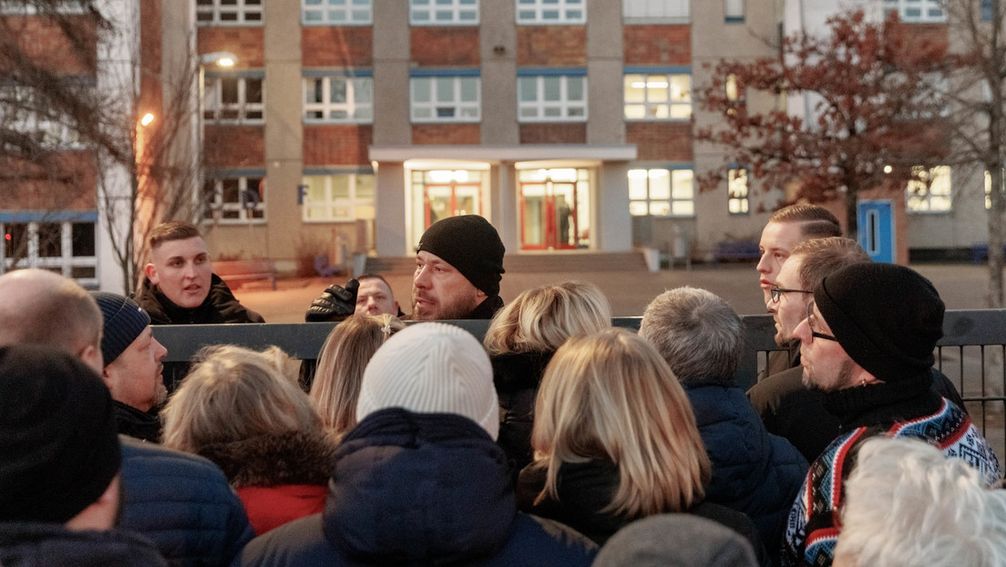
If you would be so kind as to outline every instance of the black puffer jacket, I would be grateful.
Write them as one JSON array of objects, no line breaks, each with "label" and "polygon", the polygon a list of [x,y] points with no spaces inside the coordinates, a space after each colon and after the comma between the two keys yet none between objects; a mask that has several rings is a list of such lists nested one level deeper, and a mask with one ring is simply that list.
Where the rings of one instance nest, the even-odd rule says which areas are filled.
[{"label": "black puffer jacket", "polygon": [[498,443],[506,454],[514,482],[521,469],[531,463],[532,453],[530,442],[533,425],[535,400],[543,373],[554,352],[513,353],[491,356],[495,387],[498,396],[500,425]]},{"label": "black puffer jacket", "polygon": [[112,565],[126,567],[155,567],[167,564],[150,542],[143,537],[127,532],[114,530],[108,531],[71,531],[59,524],[37,523],[0,523],[0,565],[7,567],[27,567],[72,565],[82,567],[102,567]]},{"label": "black puffer jacket", "polygon": [[214,273],[211,279],[211,286],[207,297],[200,306],[193,308],[180,307],[164,296],[156,286],[151,283],[149,279],[144,279],[141,290],[135,301],[150,314],[152,325],[168,324],[211,324],[234,323],[264,323],[265,321],[261,315],[241,305],[225,282]]}]

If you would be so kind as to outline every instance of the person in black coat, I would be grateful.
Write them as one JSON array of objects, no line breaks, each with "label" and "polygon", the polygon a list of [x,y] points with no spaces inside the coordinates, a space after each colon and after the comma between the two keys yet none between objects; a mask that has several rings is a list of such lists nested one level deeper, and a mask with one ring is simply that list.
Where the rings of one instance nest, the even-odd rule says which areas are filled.
[{"label": "person in black coat", "polygon": [[763,562],[767,562],[763,545],[751,520],[745,514],[705,501],[705,485],[710,477],[710,466],[687,397],[665,361],[647,341],[622,329],[608,329],[592,335],[571,338],[558,349],[545,373],[538,395],[532,442],[537,460],[522,471],[518,488],[519,505],[523,510],[563,522],[602,545],[619,529],[637,519],[653,515],[676,512],[689,513],[715,520],[745,536],[757,551]]},{"label": "person in black coat", "polygon": [[570,281],[558,284],[543,286],[524,291],[512,302],[499,311],[490,324],[483,341],[492,363],[494,382],[499,399],[500,411],[499,443],[507,455],[515,479],[520,470],[532,461],[530,442],[534,416],[534,402],[542,375],[554,352],[571,336],[591,333],[610,327],[611,311],[606,297],[594,284]]}]

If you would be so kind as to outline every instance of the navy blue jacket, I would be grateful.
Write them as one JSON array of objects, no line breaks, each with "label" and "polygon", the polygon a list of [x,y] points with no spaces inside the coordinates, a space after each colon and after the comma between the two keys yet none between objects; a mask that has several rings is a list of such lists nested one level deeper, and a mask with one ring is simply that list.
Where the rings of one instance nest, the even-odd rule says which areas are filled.
[{"label": "navy blue jacket", "polygon": [[756,525],[766,548],[773,551],[777,549],[785,528],[786,519],[808,468],[807,462],[791,443],[780,437],[768,433],[759,417],[740,388],[718,384],[714,385],[686,385],[686,393],[690,400],[696,417],[698,428],[712,465],[712,479],[706,491],[706,501],[715,503],[746,513]]},{"label": "navy blue jacket", "polygon": [[395,408],[374,412],[349,433],[338,448],[325,512],[284,525],[251,541],[242,556],[243,564],[260,566],[471,564],[479,565],[590,565],[596,553],[596,546],[566,527],[517,512],[505,455],[480,426],[469,419],[452,414],[418,414]]},{"label": "navy blue jacket", "polygon": [[144,538],[131,533],[118,530],[98,531],[70,531],[60,524],[44,523],[0,523],[0,565],[8,567],[68,566],[83,567],[103,567],[111,565],[119,567],[157,567],[167,565],[155,548]]},{"label": "navy blue jacket", "polygon": [[155,543],[160,553],[174,565],[228,565],[238,558],[240,551],[254,536],[242,505],[219,468],[204,458],[164,448],[120,435],[122,446],[122,480],[124,499],[118,528],[140,533]]}]

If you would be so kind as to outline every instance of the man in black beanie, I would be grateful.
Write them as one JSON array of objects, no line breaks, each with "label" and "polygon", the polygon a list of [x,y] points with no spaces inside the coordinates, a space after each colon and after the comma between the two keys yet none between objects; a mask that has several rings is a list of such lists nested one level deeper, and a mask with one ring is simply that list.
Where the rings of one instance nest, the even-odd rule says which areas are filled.
[{"label": "man in black beanie", "polygon": [[835,518],[842,504],[842,483],[854,466],[857,449],[866,438],[878,435],[919,438],[940,448],[946,456],[962,459],[977,470],[987,485],[995,484],[1002,475],[996,455],[962,409],[933,391],[930,370],[934,362],[933,351],[943,332],[944,305],[932,283],[909,268],[887,264],[864,263],[847,266],[825,277],[813,292],[814,300],[808,306],[807,316],[793,332],[800,342],[805,385],[825,391],[825,408],[840,420],[842,434],[827,447],[811,466],[789,516],[783,553],[783,565],[830,565],[840,527]]},{"label": "man in black beanie", "polygon": [[[411,318],[417,320],[490,319],[503,304],[499,294],[505,248],[495,228],[484,218],[478,215],[461,215],[440,220],[429,227],[422,236],[417,247],[416,266],[413,283]],[[353,279],[345,287],[331,286],[313,302],[305,317],[309,322],[341,320],[354,313],[358,283]]]}]

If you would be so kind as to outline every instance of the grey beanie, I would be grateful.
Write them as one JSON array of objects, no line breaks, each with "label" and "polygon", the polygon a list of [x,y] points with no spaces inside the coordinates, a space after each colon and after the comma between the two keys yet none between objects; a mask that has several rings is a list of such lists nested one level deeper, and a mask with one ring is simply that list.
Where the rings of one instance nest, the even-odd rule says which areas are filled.
[{"label": "grey beanie", "polygon": [[151,323],[150,316],[139,305],[129,298],[117,294],[106,292],[91,292],[103,315],[103,330],[101,348],[105,367],[117,359],[129,346]]},{"label": "grey beanie", "polygon": [[758,564],[750,544],[744,537],[719,523],[700,517],[688,514],[662,514],[648,517],[634,522],[617,532],[603,547],[593,563],[594,567],[618,567],[626,565],[637,567],[657,566],[674,567],[756,567]]}]

